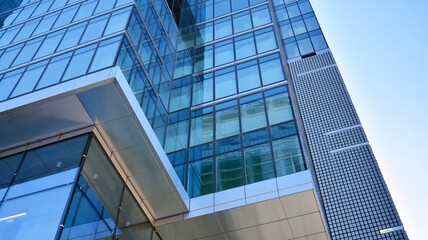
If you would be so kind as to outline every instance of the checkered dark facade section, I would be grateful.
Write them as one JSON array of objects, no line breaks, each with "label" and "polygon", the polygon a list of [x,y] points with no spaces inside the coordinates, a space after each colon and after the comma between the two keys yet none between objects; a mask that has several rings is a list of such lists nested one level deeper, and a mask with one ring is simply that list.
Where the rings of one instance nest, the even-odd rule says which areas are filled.
[{"label": "checkered dark facade section", "polygon": [[365,134],[335,62],[330,51],[289,63],[292,83],[294,87],[313,163],[315,174],[318,180],[321,197],[324,207],[332,239],[409,239],[403,229],[381,235],[380,230],[401,226],[402,224]]}]

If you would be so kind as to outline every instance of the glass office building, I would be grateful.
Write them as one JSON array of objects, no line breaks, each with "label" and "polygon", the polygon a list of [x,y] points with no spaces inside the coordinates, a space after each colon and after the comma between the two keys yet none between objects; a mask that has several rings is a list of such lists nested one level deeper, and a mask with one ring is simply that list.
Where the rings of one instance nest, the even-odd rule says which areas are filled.
[{"label": "glass office building", "polygon": [[0,3],[0,239],[162,239],[166,240],[281,239],[311,240],[334,239],[408,239],[332,55],[308,0],[13,0]]}]

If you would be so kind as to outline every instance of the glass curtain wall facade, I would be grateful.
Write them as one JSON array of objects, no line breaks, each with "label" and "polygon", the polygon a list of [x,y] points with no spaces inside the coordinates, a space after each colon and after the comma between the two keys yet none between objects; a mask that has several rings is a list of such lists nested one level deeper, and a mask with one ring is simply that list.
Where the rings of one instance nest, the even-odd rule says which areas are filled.
[{"label": "glass curtain wall facade", "polygon": [[[308,0],[170,0],[17,0],[0,2],[0,102],[8,101],[114,66],[119,66],[178,176],[191,198],[197,197],[299,172],[310,169],[314,177],[321,176],[323,165],[318,163],[309,129],[318,124],[309,121],[310,116],[303,113],[305,104],[300,97],[298,79],[303,73],[296,73],[308,61],[329,52],[328,46]],[[52,227],[44,232],[47,238],[68,239],[81,238],[157,239],[157,235],[129,192],[103,153],[96,139],[91,136],[82,136],[0,159],[1,182],[0,229],[12,238],[24,239],[32,233],[25,227],[31,208],[26,212],[13,207],[14,202],[36,200],[48,204],[51,195],[63,196],[51,210],[52,214],[36,217],[38,222],[52,222]],[[395,214],[381,213],[385,221],[376,221],[374,216],[365,220],[350,222],[350,228],[340,225],[329,202],[330,193],[324,186],[326,180],[320,177],[319,196],[326,209],[326,216],[332,239],[348,239],[358,236],[347,233],[366,234],[357,230],[376,231],[402,225],[389,194],[384,195]],[[65,151],[66,163],[47,156],[46,164],[42,152]],[[402,239],[407,238],[403,230],[389,235],[363,235],[367,237]],[[32,154],[41,159],[45,168],[25,165]],[[30,190],[36,181],[49,182],[42,190]],[[108,167],[103,170],[92,158]],[[317,66],[326,59],[316,61],[309,66]],[[14,195],[13,188],[26,189]],[[105,179],[93,170],[104,171]],[[345,206],[344,200],[337,207]]]}]

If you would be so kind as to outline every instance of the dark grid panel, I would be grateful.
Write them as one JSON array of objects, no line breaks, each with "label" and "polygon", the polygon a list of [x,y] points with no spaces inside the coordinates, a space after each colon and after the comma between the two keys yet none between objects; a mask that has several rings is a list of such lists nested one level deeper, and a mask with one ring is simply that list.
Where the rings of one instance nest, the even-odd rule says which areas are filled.
[{"label": "dark grid panel", "polygon": [[[323,201],[332,239],[408,239],[405,231],[401,230],[386,234],[380,234],[380,230],[402,225],[400,219],[371,149],[369,145],[353,146],[367,141],[362,127],[358,126],[360,122],[334,60],[330,52],[318,55],[294,62],[289,64],[291,75],[308,140],[309,146]],[[343,150],[331,152],[346,147],[350,147]]]},{"label": "dark grid panel", "polygon": [[364,143],[368,142],[363,129],[361,126],[357,127],[336,132],[330,134],[326,134],[326,137],[331,149],[334,150],[340,149],[351,146]]}]

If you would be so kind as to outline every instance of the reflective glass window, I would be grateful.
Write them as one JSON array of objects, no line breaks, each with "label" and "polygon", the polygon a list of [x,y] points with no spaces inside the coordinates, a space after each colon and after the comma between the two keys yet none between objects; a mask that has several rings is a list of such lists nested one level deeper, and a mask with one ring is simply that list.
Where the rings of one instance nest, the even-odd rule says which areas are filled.
[{"label": "reflective glass window", "polygon": [[24,45],[25,44],[20,44],[6,49],[2,55],[0,59],[0,70],[3,70],[8,68],[14,60],[21,50]]},{"label": "reflective glass window", "polygon": [[[104,35],[108,35],[125,29],[130,13],[131,8],[125,8],[125,9],[114,12],[113,13],[110,18],[104,33]],[[105,1],[109,1],[111,0],[107,0]]]},{"label": "reflective glass window", "polygon": [[292,28],[290,24],[285,24],[281,26],[281,30],[283,39],[293,37],[294,35]]},{"label": "reflective glass window", "polygon": [[261,86],[261,83],[259,69],[257,62],[256,60],[244,63],[237,66],[237,70],[238,84],[239,92],[243,92],[252,89],[256,88]]},{"label": "reflective glass window", "polygon": [[232,40],[228,40],[217,44],[215,44],[215,66],[218,66],[234,61],[234,48]]},{"label": "reflective glass window", "polygon": [[32,14],[32,17],[34,17],[38,15],[42,14],[48,11],[49,7],[52,5],[53,1],[49,0],[44,0],[46,1],[41,1],[40,3]]},{"label": "reflective glass window", "polygon": [[248,184],[257,182],[273,178],[275,176],[272,155],[271,151],[270,144],[266,143],[261,145],[251,147],[244,149],[244,155],[246,174],[246,183]]},{"label": "reflective glass window", "polygon": [[192,146],[213,141],[213,125],[214,127],[212,108],[208,108],[208,109],[197,110],[198,113],[199,111],[200,116],[198,116],[192,117],[191,124],[190,146]]},{"label": "reflective glass window", "polygon": [[36,84],[43,72],[46,66],[47,62],[48,61],[44,61],[29,66],[24,73],[22,77],[17,85],[14,90],[11,96],[12,97],[18,96],[29,92],[33,90]]},{"label": "reflective glass window", "polygon": [[[231,107],[217,111],[215,116],[216,120],[215,122],[216,126],[216,139],[219,139],[234,135],[239,134],[240,130],[239,121],[239,115],[238,106],[234,106],[232,105]],[[236,102],[235,101],[231,102],[236,104]]]},{"label": "reflective glass window", "polygon": [[205,24],[197,26],[197,30],[199,34],[196,35],[196,45],[202,44],[204,43],[211,42],[213,39],[213,24],[211,23],[207,24]]},{"label": "reflective glass window", "polygon": [[292,43],[287,43],[285,46],[287,56],[289,59],[292,58],[300,56],[299,50],[297,46],[296,42],[290,42]]},{"label": "reflective glass window", "polygon": [[272,142],[274,156],[275,160],[277,176],[281,176],[301,171],[305,170],[305,166],[303,156],[302,157],[299,141],[297,135],[289,137],[282,139],[276,140]]},{"label": "reflective glass window", "polygon": [[328,47],[326,42],[322,34],[317,34],[319,35],[311,36],[311,39],[314,47],[316,51],[324,49]]},{"label": "reflective glass window", "polygon": [[251,17],[249,11],[246,11],[238,14],[234,14],[233,17],[233,23],[234,33],[238,33],[243,31],[251,29],[252,27]]},{"label": "reflective glass window", "polygon": [[287,9],[289,17],[292,18],[300,15],[300,12],[298,7],[297,4],[295,4],[287,6]]},{"label": "reflective glass window", "polygon": [[232,7],[232,11],[235,11],[246,8],[249,6],[248,0],[231,0]]},{"label": "reflective glass window", "polygon": [[269,134],[266,128],[258,130],[254,131],[253,131],[243,134],[243,146],[246,147],[247,147],[264,143],[268,142],[270,140],[269,138]]},{"label": "reflective glass window", "polygon": [[256,49],[253,35],[254,34],[250,33],[235,38],[235,47],[236,51],[235,52],[236,56],[236,60],[239,60],[247,57],[254,56],[256,53]]},{"label": "reflective glass window", "polygon": [[255,28],[269,23],[271,22],[271,20],[269,11],[266,4],[265,6],[264,6],[257,8],[251,10],[252,16],[253,24]]},{"label": "reflective glass window", "polygon": [[101,42],[97,48],[94,58],[89,71],[91,72],[97,70],[107,67],[112,66],[119,48],[121,37],[118,37],[111,39]]},{"label": "reflective glass window", "polygon": [[236,94],[237,91],[236,86],[236,78],[235,74],[234,67],[230,67],[216,72],[215,81],[215,95],[216,99],[232,95],[232,94]]},{"label": "reflective glass window", "polygon": [[237,150],[241,148],[241,143],[239,134],[234,136],[230,137],[219,140],[216,143],[216,154],[218,155],[224,153],[233,151]]},{"label": "reflective glass window", "polygon": [[311,6],[309,2],[307,1],[301,1],[297,4],[299,4],[300,12],[301,10],[302,14],[305,14],[313,11]]},{"label": "reflective glass window", "polygon": [[95,14],[100,13],[113,8],[115,3],[115,1],[109,0],[99,0],[99,3],[94,13]]},{"label": "reflective glass window", "polygon": [[77,21],[84,18],[91,16],[98,2],[98,0],[93,0],[91,1],[84,1],[81,5],[73,21]]},{"label": "reflective glass window", "polygon": [[14,21],[14,23],[17,23],[24,20],[29,18],[37,6],[38,4],[36,3],[34,4],[28,5],[22,9],[20,13],[16,18]]},{"label": "reflective glass window", "polygon": [[45,87],[50,86],[59,82],[71,57],[72,53],[68,53],[52,58],[45,71],[42,77],[37,85],[36,89],[40,89]]},{"label": "reflective glass window", "polygon": [[202,22],[213,18],[213,0],[209,0],[207,1],[206,1],[198,3],[198,11],[197,16],[198,22]]},{"label": "reflective glass window", "polygon": [[46,56],[53,53],[59,44],[65,32],[65,30],[61,30],[61,31],[54,32],[48,35],[44,41],[43,42],[35,56],[35,59],[38,58],[45,56]]},{"label": "reflective glass window", "polygon": [[220,155],[217,155],[216,160],[216,186],[217,184],[216,190],[221,191],[244,185],[243,184],[243,170],[241,152],[237,150],[236,152],[232,152]]},{"label": "reflective glass window", "polygon": [[312,46],[311,42],[309,38],[305,38],[298,41],[297,42],[297,43],[299,47],[300,52],[302,55],[314,52],[314,50]]},{"label": "reflective glass window", "polygon": [[231,17],[227,17],[219,20],[216,20],[214,26],[215,39],[218,39],[232,35],[232,28]]},{"label": "reflective glass window", "polygon": [[277,48],[277,46],[275,36],[272,28],[269,28],[256,32],[256,41],[257,49],[258,53],[261,53],[269,51]]},{"label": "reflective glass window", "polygon": [[274,140],[281,138],[287,137],[292,135],[296,135],[297,133],[296,125],[294,121],[291,121],[287,122],[277,125],[271,127],[270,130],[273,141]]},{"label": "reflective glass window", "polygon": [[265,57],[261,59],[260,60],[260,67],[262,78],[263,85],[265,85],[284,80],[285,79],[282,67],[281,62],[278,55],[270,55],[272,56]]},{"label": "reflective glass window", "polygon": [[23,69],[19,69],[12,72],[9,72],[4,75],[3,78],[0,83],[0,101],[7,99],[14,87],[20,78],[23,72]]},{"label": "reflective glass window", "polygon": [[214,9],[214,17],[218,17],[225,14],[230,13],[231,9],[230,2],[230,0],[215,0]]},{"label": "reflective glass window", "polygon": [[79,4],[78,6],[74,6],[66,8],[62,10],[60,15],[55,23],[53,28],[55,28],[69,24],[73,19],[78,9]]},{"label": "reflective glass window", "polygon": [[279,94],[271,96],[269,96],[265,98],[268,116],[269,121],[270,125],[273,125],[282,122],[293,120],[293,114],[290,101],[288,94],[284,88],[283,92]]},{"label": "reflective glass window", "polygon": [[277,7],[276,10],[276,15],[278,19],[278,21],[288,20],[286,19],[288,19],[288,15],[286,9],[283,7]]},{"label": "reflective glass window", "polygon": [[53,24],[54,24],[58,17],[59,13],[57,12],[58,13],[49,14],[43,17],[43,18],[35,30],[33,34],[34,35],[36,35],[40,33],[45,32],[50,30]]},{"label": "reflective glass window", "polygon": [[306,31],[306,29],[303,21],[301,20],[297,21],[292,23],[293,30],[296,36],[297,35],[307,32]]},{"label": "reflective glass window", "polygon": [[212,76],[207,75],[203,75],[201,76],[193,78],[195,79],[193,85],[193,94],[192,99],[193,105],[195,105],[214,100],[213,99],[214,91],[213,84],[213,80]]},{"label": "reflective glass window", "polygon": [[86,24],[85,22],[73,26],[67,29],[67,31],[64,36],[58,48],[58,52],[59,51],[75,46],[76,46],[80,39],[80,38],[85,28]]},{"label": "reflective glass window", "polygon": [[37,18],[36,20],[34,20],[26,22],[14,39],[13,42],[16,42],[24,39],[30,37],[33,32],[38,24],[39,22]]},{"label": "reflective glass window", "polygon": [[306,25],[308,31],[312,31],[320,28],[317,21],[315,17],[308,17],[310,18],[305,18],[304,21]]},{"label": "reflective glass window", "polygon": [[[5,157],[0,159],[0,189],[7,187],[10,185],[13,178],[23,157],[22,153],[18,154],[16,154],[11,156]],[[0,199],[4,200],[3,199],[3,195],[1,194],[0,194]]]},{"label": "reflective glass window", "polygon": [[188,121],[184,121],[176,123],[168,124],[167,128],[166,133],[165,145],[164,148],[166,152],[171,152],[182,149],[186,147],[187,147],[188,131],[189,125]]},{"label": "reflective glass window", "polygon": [[191,198],[211,193],[214,191],[214,164],[212,158],[201,159],[203,160],[194,161],[189,163],[189,171],[187,192]]},{"label": "reflective glass window", "polygon": [[242,132],[246,132],[265,127],[266,125],[266,117],[264,104],[261,93],[241,98],[241,106],[240,104],[241,112],[241,118]]},{"label": "reflective glass window", "polygon": [[63,81],[65,81],[82,75],[86,73],[87,71],[93,55],[94,55],[96,45],[93,45],[86,47],[76,50],[63,77]]},{"label": "reflective glass window", "polygon": [[16,58],[12,65],[12,66],[16,66],[26,62],[30,61],[33,57],[41,44],[44,37],[42,37],[27,42],[19,54]]},{"label": "reflective glass window", "polygon": [[172,83],[171,95],[170,100],[169,111],[171,112],[179,110],[184,108],[188,108],[190,105],[190,98],[191,84],[190,86],[191,81],[191,77],[185,77],[183,78],[174,80]]},{"label": "reflective glass window", "polygon": [[213,49],[212,45],[210,46],[204,46],[206,47],[196,49],[195,58],[195,67],[194,71],[197,72],[201,71],[206,70],[213,67]]},{"label": "reflective glass window", "polygon": [[82,43],[96,39],[101,37],[108,20],[108,15],[104,15],[104,16],[99,17],[91,20],[88,25],[80,41],[80,43]]},{"label": "reflective glass window", "polygon": [[20,25],[18,26],[12,27],[7,29],[6,31],[0,39],[0,46],[4,46],[10,43],[14,37],[15,37],[17,33],[22,27],[22,25]]}]

